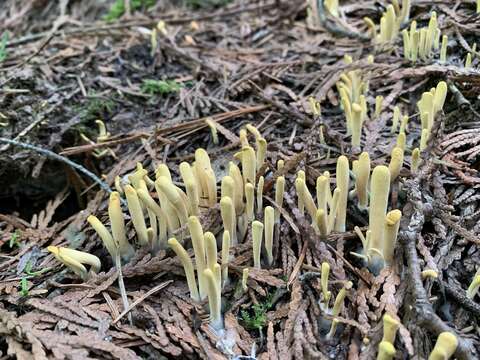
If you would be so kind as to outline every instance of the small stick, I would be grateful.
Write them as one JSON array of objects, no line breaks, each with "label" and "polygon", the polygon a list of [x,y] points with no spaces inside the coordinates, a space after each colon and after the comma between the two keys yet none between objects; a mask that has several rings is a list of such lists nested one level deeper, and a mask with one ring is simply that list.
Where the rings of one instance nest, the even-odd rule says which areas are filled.
[{"label": "small stick", "polygon": [[[0,138],[0,142],[6,143],[12,145],[26,149],[34,151],[50,159],[56,160],[64,163],[72,167],[91,179],[95,182],[105,191],[109,194],[112,192],[111,188],[103,181],[97,176],[82,166],[68,159],[49,150],[38,147],[34,145],[29,144],[13,140],[1,137]],[[126,202],[122,198],[122,203]]]}]

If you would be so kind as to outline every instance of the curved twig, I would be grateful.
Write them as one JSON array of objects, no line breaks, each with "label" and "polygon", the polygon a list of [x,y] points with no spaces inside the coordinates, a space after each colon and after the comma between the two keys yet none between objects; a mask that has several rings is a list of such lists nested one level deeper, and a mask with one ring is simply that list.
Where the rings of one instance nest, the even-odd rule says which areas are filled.
[{"label": "curved twig", "polygon": [[6,143],[15,146],[34,151],[50,159],[62,162],[72,167],[91,179],[95,182],[105,191],[110,194],[112,191],[110,187],[96,175],[88,170],[82,166],[72,161],[67,158],[57,154],[49,150],[38,147],[34,145],[29,144],[1,137],[0,138],[0,142]]},{"label": "curved twig", "polygon": [[324,0],[317,0],[318,18],[320,22],[325,29],[335,35],[347,37],[357,39],[363,41],[369,41],[372,39],[365,35],[360,33],[356,33],[349,30],[334,23],[327,18],[325,9],[324,4]]}]

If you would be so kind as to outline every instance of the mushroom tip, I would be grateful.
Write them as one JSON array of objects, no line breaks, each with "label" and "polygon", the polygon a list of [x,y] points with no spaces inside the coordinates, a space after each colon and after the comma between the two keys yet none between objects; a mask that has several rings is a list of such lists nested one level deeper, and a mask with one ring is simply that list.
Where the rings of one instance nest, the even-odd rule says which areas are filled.
[{"label": "mushroom tip", "polygon": [[209,269],[208,268],[203,271],[204,276],[208,277],[212,277],[212,278],[214,277],[213,272]]},{"label": "mushroom tip", "polygon": [[232,204],[232,199],[229,197],[227,196],[223,196],[225,197],[222,197],[220,201],[221,205],[224,204],[224,205],[228,205]]},{"label": "mushroom tip", "polygon": [[208,154],[205,149],[201,148],[197,148],[195,151],[195,156],[208,156]]},{"label": "mushroom tip", "polygon": [[379,350],[383,352],[388,355],[393,356],[395,355],[395,350],[394,345],[387,341],[382,341],[379,345]]},{"label": "mushroom tip", "polygon": [[376,173],[380,174],[378,175],[388,176],[389,174],[389,170],[387,166],[383,165],[380,165],[375,167],[373,172]]},{"label": "mushroom tip", "polygon": [[136,192],[134,188],[129,184],[127,185],[126,185],[124,189],[125,193],[132,194]]},{"label": "mushroom tip", "polygon": [[118,192],[117,191],[113,191],[110,195],[109,199],[111,203],[112,202],[119,202],[120,200],[120,196]]},{"label": "mushroom tip", "polygon": [[394,225],[401,219],[402,213],[400,210],[396,209],[391,211],[387,214],[386,219],[387,224],[391,226]]},{"label": "mushroom tip", "polygon": [[58,255],[59,251],[58,247],[56,246],[49,246],[48,245],[47,250],[55,255]]}]

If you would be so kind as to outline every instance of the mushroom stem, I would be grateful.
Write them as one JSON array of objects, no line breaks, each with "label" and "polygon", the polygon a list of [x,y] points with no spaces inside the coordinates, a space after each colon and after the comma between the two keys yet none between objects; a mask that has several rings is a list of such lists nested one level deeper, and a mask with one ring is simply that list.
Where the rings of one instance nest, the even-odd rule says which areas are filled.
[{"label": "mushroom stem", "polygon": [[190,293],[191,298],[195,301],[200,301],[199,290],[198,292],[197,284],[195,279],[194,270],[193,264],[187,252],[184,248],[174,237],[168,240],[169,245],[179,258],[184,268],[185,274],[187,279],[187,283]]},{"label": "mushroom stem", "polygon": [[118,244],[114,240],[112,236],[105,226],[101,222],[96,216],[90,215],[87,219],[87,221],[97,233],[101,239],[104,245],[112,258],[114,260],[118,250]]},{"label": "mushroom stem", "polygon": [[276,224],[280,222],[280,214],[281,216],[280,208],[281,210],[283,206],[283,202],[285,187],[285,179],[283,176],[279,176],[276,181],[275,192],[275,202],[278,208],[275,210],[275,214],[274,219]]},{"label": "mushroom stem", "polygon": [[[204,269],[204,275],[207,281],[207,287],[209,304],[210,314],[210,324],[212,328],[218,331],[223,329],[223,322],[221,314],[221,295],[219,285],[216,278],[215,274],[209,269]],[[216,266],[220,266],[217,263]]]},{"label": "mushroom stem", "polygon": [[390,181],[393,182],[399,175],[403,164],[404,156],[404,150],[400,147],[395,147],[392,151],[391,156],[391,160],[389,165],[390,177]]},{"label": "mushroom stem", "polygon": [[371,168],[369,154],[366,152],[362,152],[359,157],[357,170],[355,174],[355,186],[356,192],[358,199],[358,207],[361,209],[366,209],[368,206],[368,187],[370,178],[370,174]]},{"label": "mushroom stem", "polygon": [[392,344],[395,342],[396,333],[400,325],[400,322],[387,313],[383,316],[383,336],[382,341],[384,341],[388,342]]},{"label": "mushroom stem", "polygon": [[214,271],[214,265],[217,264],[217,246],[215,237],[212,232],[208,232],[204,233],[205,246],[205,250],[207,261],[207,265],[206,267],[211,270]]},{"label": "mushroom stem", "polygon": [[263,194],[264,182],[264,178],[265,177],[261,176],[260,177],[257,184],[257,193],[256,197],[257,203],[257,213],[259,214],[262,212],[263,208]]},{"label": "mushroom stem", "polygon": [[111,224],[112,236],[114,240],[118,245],[120,255],[126,260],[130,259],[134,254],[134,249],[127,239],[125,227],[125,222],[122,211],[120,201],[120,197],[118,192],[112,192],[110,195],[108,210],[110,222]]},{"label": "mushroom stem", "polygon": [[197,183],[193,174],[193,170],[192,170],[190,165],[186,162],[182,162],[179,167],[180,173],[182,177],[184,183],[189,205],[189,213],[192,215],[199,216],[199,196]]},{"label": "mushroom stem", "polygon": [[472,299],[474,298],[478,291],[480,287],[480,274],[476,274],[473,279],[467,290],[466,294],[467,298]]},{"label": "mushroom stem", "polygon": [[[378,166],[373,170],[371,184],[371,194],[369,216],[369,230],[371,233],[369,244],[369,248],[366,255],[370,254],[372,248],[381,251],[383,246],[385,227],[385,218],[388,205],[388,201],[390,188],[390,174],[389,169],[385,166]],[[383,267],[383,259],[378,259],[376,255],[375,258],[370,261],[370,265]]]},{"label": "mushroom stem", "polygon": [[49,251],[61,262],[79,276],[82,280],[86,280],[88,278],[88,274],[87,270],[83,264],[91,265],[91,271],[97,274],[100,269],[101,265],[100,260],[95,256],[88,253],[68,248],[58,247],[54,246],[50,246],[46,249]]},{"label": "mushroom stem", "polygon": [[327,308],[328,310],[329,302],[329,301],[331,297],[331,293],[328,289],[328,281],[330,269],[330,265],[326,262],[323,262],[321,266],[321,278],[320,280],[322,293],[323,295],[323,302],[326,310]]},{"label": "mushroom stem", "polygon": [[458,339],[453,333],[449,332],[442,332],[438,337],[435,345],[428,359],[429,360],[448,360],[455,352],[458,345]]},{"label": "mushroom stem", "polygon": [[247,284],[249,273],[249,268],[244,268],[242,272],[242,284],[241,282],[243,292],[247,292],[248,288]]},{"label": "mushroom stem", "polygon": [[222,197],[220,203],[221,216],[222,218],[224,229],[230,232],[231,237],[232,245],[236,245],[237,243],[236,221],[236,217],[235,210],[231,197]]},{"label": "mushroom stem", "polygon": [[264,213],[264,225],[265,239],[265,247],[267,255],[267,262],[270,267],[273,263],[273,246],[274,224],[275,226],[274,217],[274,209],[270,206],[266,206]]},{"label": "mushroom stem", "polygon": [[393,210],[386,214],[385,221],[384,239],[383,244],[382,251],[386,265],[392,265],[394,257],[394,252],[395,248],[402,214],[400,210]]},{"label": "mushroom stem", "polygon": [[197,273],[199,285],[200,295],[201,300],[205,299],[207,295],[207,288],[206,281],[204,277],[203,272],[206,267],[205,254],[205,248],[204,246],[205,242],[203,230],[198,217],[194,216],[190,216],[188,220],[188,227],[191,237],[195,258],[195,262],[197,269]]},{"label": "mushroom stem", "polygon": [[348,158],[342,155],[338,158],[337,162],[336,171],[337,187],[340,191],[337,214],[335,220],[335,225],[334,230],[340,232],[344,232],[346,229],[346,216],[348,196],[349,184],[349,165]]},{"label": "mushroom stem", "polygon": [[258,269],[262,268],[261,267],[261,253],[262,241],[264,226],[261,222],[257,221],[253,221],[252,224],[252,239],[253,253],[254,267]]},{"label": "mushroom stem", "polygon": [[222,288],[228,281],[228,273],[229,255],[231,242],[230,239],[230,235],[228,231],[224,231],[222,241],[222,250],[221,254],[222,258]]},{"label": "mushroom stem", "polygon": [[382,341],[379,345],[379,349],[376,360],[390,360],[394,357],[396,352],[394,346],[390,343],[386,341]]},{"label": "mushroom stem", "polygon": [[138,197],[137,192],[131,185],[127,185],[124,189],[127,201],[129,213],[134,227],[138,238],[138,241],[141,246],[145,246],[149,243],[148,238],[147,229],[144,217],[142,208]]}]

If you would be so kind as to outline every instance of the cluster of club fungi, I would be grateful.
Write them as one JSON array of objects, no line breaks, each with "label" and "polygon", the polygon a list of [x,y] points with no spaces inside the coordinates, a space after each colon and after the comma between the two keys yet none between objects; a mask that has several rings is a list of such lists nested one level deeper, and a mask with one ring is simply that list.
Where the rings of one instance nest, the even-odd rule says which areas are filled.
[{"label": "cluster of club fungi", "polygon": [[[154,181],[142,164],[138,164],[135,171],[122,179],[118,176],[115,181],[115,190],[110,195],[108,210],[109,228],[94,215],[88,216],[88,222],[99,236],[118,269],[135,255],[135,247],[148,247],[154,254],[161,250],[172,249],[183,266],[191,300],[197,303],[208,301],[211,327],[219,333],[224,327],[222,312],[222,289],[233,280],[228,269],[231,258],[231,248],[251,237],[253,256],[251,266],[257,268],[274,266],[276,256],[273,252],[274,232],[279,230],[282,217],[286,178],[278,175],[274,180],[274,200],[271,206],[264,206],[263,184],[274,175],[266,171],[265,176],[257,176],[258,170],[266,168],[267,142],[258,129],[250,124],[240,130],[240,150],[228,164],[227,174],[220,178],[213,170],[208,153],[203,148],[196,149],[193,163],[183,162],[178,167],[182,183],[174,182],[169,167],[163,163],[154,171]],[[346,155],[339,156],[336,162],[335,182],[327,170],[317,178],[315,192],[310,192],[305,172],[299,169],[294,182],[299,213],[310,218],[312,228],[321,240],[333,233],[346,231],[348,204],[368,213],[369,224],[365,235],[357,225],[354,229],[361,242],[360,250],[351,254],[361,259],[372,273],[377,274],[385,267],[392,265],[402,213],[399,209],[389,209],[390,186],[399,176],[405,161],[409,116],[401,113],[400,106],[394,106],[391,118],[391,134],[396,136],[389,163],[372,167],[369,154],[363,151],[351,161]],[[374,121],[382,114],[383,96],[375,97],[375,111],[368,115],[367,93],[368,89],[368,73],[357,69],[348,71],[341,75],[337,88],[344,113],[346,134],[351,137],[352,149],[361,149],[362,126],[367,120]],[[436,87],[423,94],[417,104],[420,119],[421,135],[417,146],[410,151],[410,171],[413,175],[419,167],[421,153],[426,147],[436,116],[443,108],[447,93],[447,84],[441,80]],[[435,13],[426,28],[417,30],[415,21],[411,23],[410,30],[403,30],[404,56],[412,61],[429,59],[440,46],[440,36]],[[364,19],[376,44],[382,46],[395,40],[402,24],[409,20],[410,1],[404,0],[400,6],[396,0],[387,9],[381,19],[379,33],[371,18]],[[349,281],[344,283],[334,299],[328,285],[330,266],[326,261],[321,267],[321,308],[331,319],[327,338],[335,337],[338,321],[346,295],[355,285]],[[101,262],[96,256],[69,248],[51,246],[47,249],[61,262],[84,280],[101,269]],[[377,359],[391,359],[395,356],[394,340],[400,324],[395,314],[384,314],[384,336],[379,345]],[[457,339],[453,333],[441,333],[429,359],[448,359],[456,351]],[[202,228],[200,217],[208,209],[218,206],[220,210],[224,231],[216,235]],[[477,273],[467,291],[467,296],[473,300],[480,286],[480,273]],[[338,1],[326,1],[327,11],[338,17]],[[206,119],[214,141],[218,144],[218,136],[214,120]],[[244,267],[240,281],[242,289],[246,292],[249,267]],[[321,115],[319,103],[314,99],[310,99],[311,112],[317,116]],[[440,60],[445,62],[447,38],[442,36]],[[436,272],[427,269],[421,273],[423,277],[437,277]],[[134,239],[128,237],[127,227],[134,230]],[[108,137],[103,123],[99,123],[102,134]],[[282,170],[284,163],[281,159],[277,164],[277,170]],[[346,55],[345,62],[352,65],[353,59]],[[367,62],[373,64],[373,56],[369,56]],[[193,261],[189,251],[193,247]]]}]

